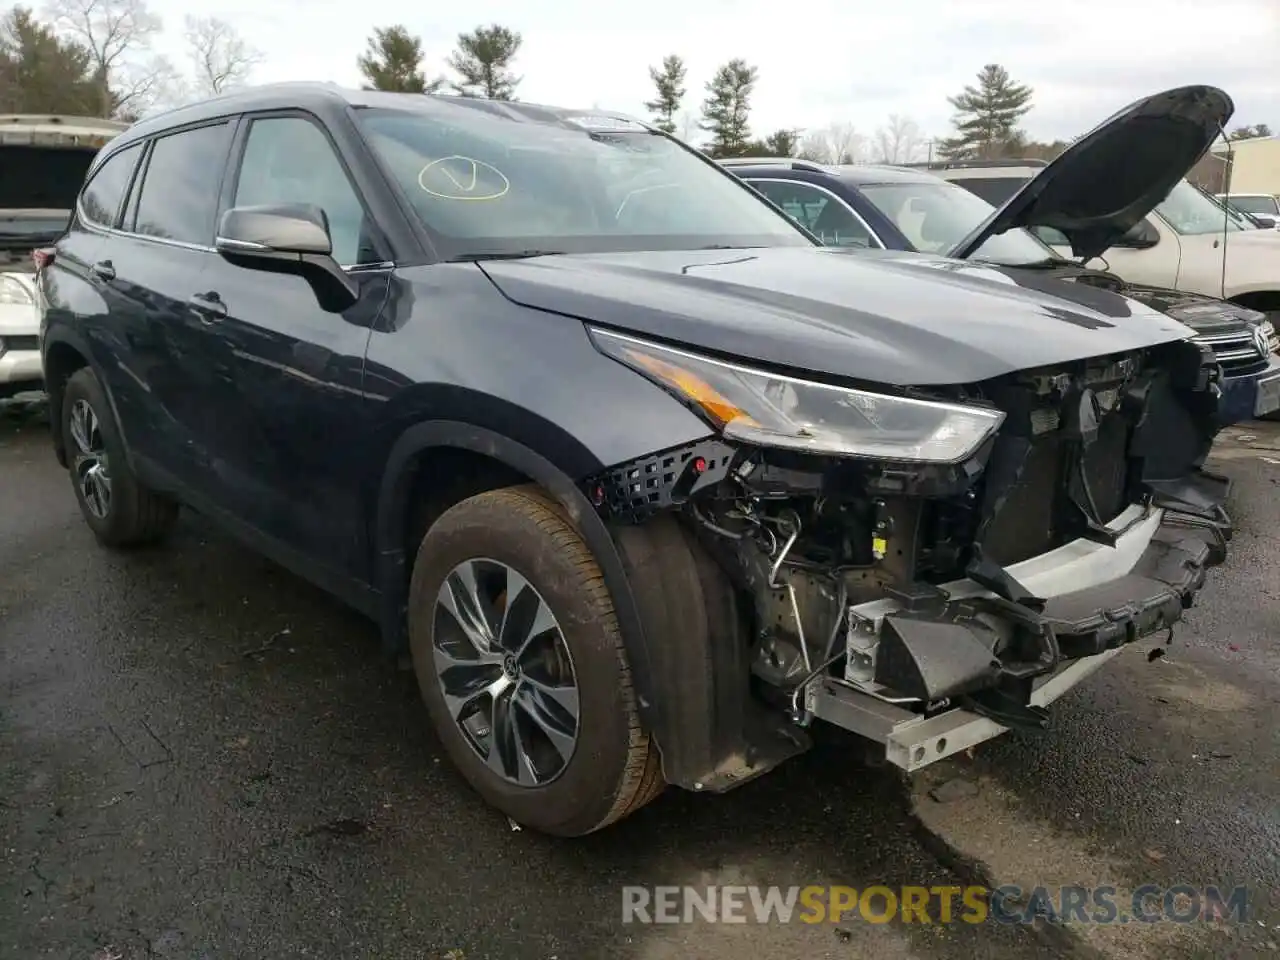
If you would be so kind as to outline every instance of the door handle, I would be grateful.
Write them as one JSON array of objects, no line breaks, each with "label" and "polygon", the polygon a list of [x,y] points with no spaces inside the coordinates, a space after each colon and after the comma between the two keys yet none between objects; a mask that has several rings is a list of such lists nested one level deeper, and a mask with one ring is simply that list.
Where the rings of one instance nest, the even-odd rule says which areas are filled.
[{"label": "door handle", "polygon": [[108,282],[116,279],[116,272],[110,259],[94,263],[90,268],[91,274],[99,280]]},{"label": "door handle", "polygon": [[189,298],[188,303],[198,314],[203,322],[212,324],[223,320],[227,315],[227,306],[216,292],[211,291],[203,294],[196,294]]}]

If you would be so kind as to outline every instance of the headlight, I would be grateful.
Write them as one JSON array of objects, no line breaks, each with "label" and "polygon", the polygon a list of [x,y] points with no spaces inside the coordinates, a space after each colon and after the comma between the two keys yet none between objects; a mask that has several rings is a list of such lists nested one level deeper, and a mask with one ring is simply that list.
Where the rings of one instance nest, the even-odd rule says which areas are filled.
[{"label": "headlight", "polygon": [[14,278],[0,274],[0,304],[7,305],[35,305],[32,296],[25,287]]},{"label": "headlight", "polygon": [[734,365],[594,328],[591,333],[601,351],[638,371],[694,407],[728,438],[754,444],[841,456],[905,461],[955,463],[968,457],[1002,424],[1004,412],[985,408],[897,397],[787,377]]}]

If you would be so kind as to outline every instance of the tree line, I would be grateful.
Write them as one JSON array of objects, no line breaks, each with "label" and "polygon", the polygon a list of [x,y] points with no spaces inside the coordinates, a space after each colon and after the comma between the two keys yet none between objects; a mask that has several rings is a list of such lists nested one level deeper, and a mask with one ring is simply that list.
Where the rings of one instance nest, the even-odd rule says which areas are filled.
[{"label": "tree line", "polygon": [[[227,22],[216,17],[186,17],[182,25],[187,61],[179,67],[153,49],[165,26],[144,0],[49,0],[39,14],[21,4],[0,18],[0,112],[60,113],[133,119],[157,108],[228,91],[247,84],[263,56]],[[834,122],[818,129],[780,128],[758,137],[751,124],[752,99],[759,79],[759,68],[738,57],[721,64],[704,83],[700,102],[687,109],[688,71],[683,57],[672,53],[647,70],[653,96],[644,103],[654,124],[715,157],[782,156],[832,163],[1019,158],[1052,159],[1068,146],[1068,141],[1036,142],[1020,125],[1033,106],[1033,87],[1015,82],[1003,65],[987,64],[978,71],[975,81],[947,100],[954,112],[949,136],[927,137],[910,117],[894,114],[868,136],[848,122]],[[444,65],[448,72],[426,72],[423,42],[404,25],[375,28],[357,62],[365,89],[425,94],[440,93],[514,101],[522,79],[513,66],[524,42],[520,32],[496,22],[460,34]],[[1266,123],[1233,129],[1232,140],[1272,135]]]},{"label": "tree line", "polygon": [[187,62],[179,65],[155,51],[155,41],[162,35],[164,23],[142,0],[50,0],[38,15],[30,6],[13,6],[0,19],[0,112],[48,113],[133,119],[162,106],[222,93],[247,82],[263,55],[244,40],[228,22],[216,17],[185,17],[181,26]]}]

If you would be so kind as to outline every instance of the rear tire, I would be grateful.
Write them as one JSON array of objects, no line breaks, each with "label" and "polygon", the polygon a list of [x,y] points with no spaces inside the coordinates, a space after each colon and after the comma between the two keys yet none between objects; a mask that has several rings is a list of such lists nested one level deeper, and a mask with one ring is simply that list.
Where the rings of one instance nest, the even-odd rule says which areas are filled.
[{"label": "rear tire", "polygon": [[61,403],[61,427],[73,488],[84,519],[100,543],[112,547],[130,547],[159,542],[171,531],[179,509],[174,502],[150,490],[137,479],[129,465],[121,437],[104,390],[93,371],[86,367],[76,371],[67,381]]},{"label": "rear tire", "polygon": [[[635,692],[613,605],[598,564],[559,506],[534,486],[523,486],[480,493],[450,508],[430,527],[419,548],[411,582],[408,616],[413,665],[428,712],[451,760],[485,801],[522,825],[551,835],[578,836],[598,830],[634,812],[658,795],[664,786],[657,749],[640,723]],[[477,597],[486,614],[483,621],[467,616]]]}]

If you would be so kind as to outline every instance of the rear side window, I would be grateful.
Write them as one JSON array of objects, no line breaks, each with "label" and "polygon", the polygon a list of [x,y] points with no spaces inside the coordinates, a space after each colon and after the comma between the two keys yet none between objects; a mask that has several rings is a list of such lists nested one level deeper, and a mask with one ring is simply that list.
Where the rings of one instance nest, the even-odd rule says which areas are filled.
[{"label": "rear side window", "polygon": [[163,136],[155,141],[145,171],[136,211],[134,232],[147,236],[207,246],[213,242],[215,216],[221,176],[228,145],[229,126],[226,122]]},{"label": "rear side window", "polygon": [[134,168],[140,155],[140,144],[133,144],[109,156],[91,177],[81,196],[81,208],[84,218],[99,226],[114,226],[119,209],[129,185]]}]

